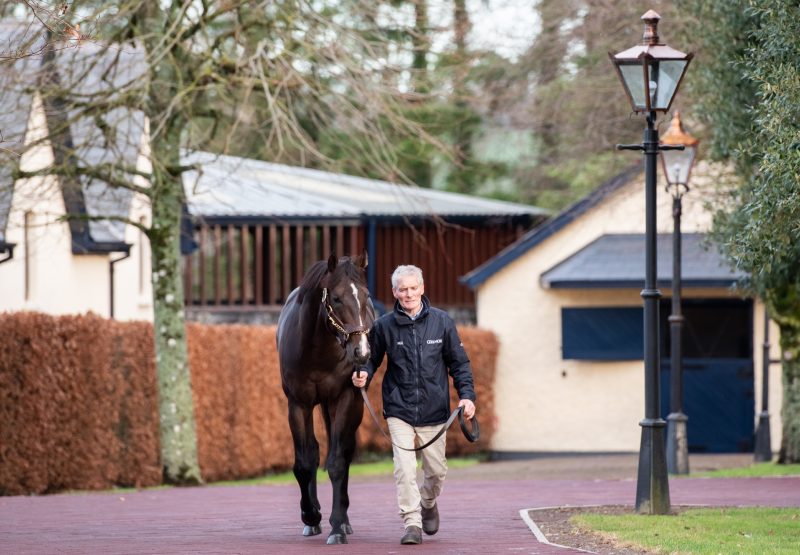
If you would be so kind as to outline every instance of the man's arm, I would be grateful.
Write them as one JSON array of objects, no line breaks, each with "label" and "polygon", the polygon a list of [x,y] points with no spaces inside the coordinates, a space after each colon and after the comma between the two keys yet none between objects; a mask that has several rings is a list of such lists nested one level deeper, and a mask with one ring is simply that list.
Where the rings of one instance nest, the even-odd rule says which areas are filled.
[{"label": "man's arm", "polygon": [[447,316],[446,325],[444,358],[460,400],[459,406],[465,405],[465,415],[471,418],[470,409],[473,414],[476,397],[474,390],[473,375],[470,361],[458,334],[456,326],[452,319]]}]

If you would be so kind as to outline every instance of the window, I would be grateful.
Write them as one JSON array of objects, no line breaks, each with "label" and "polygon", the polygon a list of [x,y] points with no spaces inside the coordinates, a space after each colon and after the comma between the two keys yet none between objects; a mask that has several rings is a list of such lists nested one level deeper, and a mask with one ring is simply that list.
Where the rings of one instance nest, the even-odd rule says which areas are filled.
[{"label": "window", "polygon": [[641,360],[643,356],[643,307],[603,307],[601,308],[562,308],[562,355],[564,359],[593,360]]}]

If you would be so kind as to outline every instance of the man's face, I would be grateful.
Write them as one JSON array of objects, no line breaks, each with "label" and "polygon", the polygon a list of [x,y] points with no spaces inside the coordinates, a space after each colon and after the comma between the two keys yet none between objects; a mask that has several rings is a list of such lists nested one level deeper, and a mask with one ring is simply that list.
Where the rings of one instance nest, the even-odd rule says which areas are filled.
[{"label": "man's face", "polygon": [[421,307],[421,300],[424,293],[424,284],[418,283],[417,278],[413,276],[405,276],[400,278],[398,285],[392,289],[394,297],[399,301],[404,311],[413,315],[417,313]]}]

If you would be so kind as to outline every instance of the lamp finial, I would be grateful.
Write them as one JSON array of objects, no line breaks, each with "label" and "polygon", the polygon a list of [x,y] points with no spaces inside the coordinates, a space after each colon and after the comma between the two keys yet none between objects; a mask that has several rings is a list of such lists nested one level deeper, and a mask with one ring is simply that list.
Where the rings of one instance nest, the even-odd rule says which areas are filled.
[{"label": "lamp finial", "polygon": [[658,28],[657,27],[660,20],[660,15],[652,9],[646,12],[641,18],[645,23],[645,26],[642,45],[658,45],[659,43]]}]

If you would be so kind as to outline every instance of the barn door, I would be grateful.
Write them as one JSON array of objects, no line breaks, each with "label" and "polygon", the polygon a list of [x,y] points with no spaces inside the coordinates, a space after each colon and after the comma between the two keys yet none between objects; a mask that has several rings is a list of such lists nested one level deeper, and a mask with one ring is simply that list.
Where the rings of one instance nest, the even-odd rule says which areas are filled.
[{"label": "barn door", "polygon": [[[736,300],[691,300],[683,302],[684,323],[683,338],[684,354],[682,411],[688,416],[687,433],[690,452],[748,452],[753,450],[755,404],[754,395],[752,302]],[[663,357],[661,369],[661,412],[664,419],[670,412],[671,360]],[[669,326],[667,320],[670,309],[668,301],[661,306],[662,353],[669,353]]]}]

